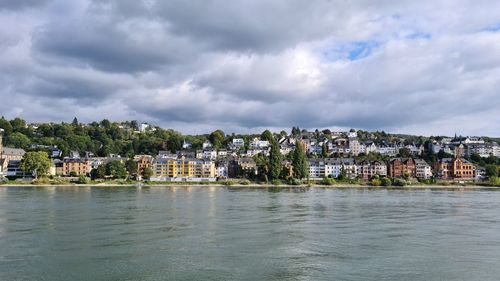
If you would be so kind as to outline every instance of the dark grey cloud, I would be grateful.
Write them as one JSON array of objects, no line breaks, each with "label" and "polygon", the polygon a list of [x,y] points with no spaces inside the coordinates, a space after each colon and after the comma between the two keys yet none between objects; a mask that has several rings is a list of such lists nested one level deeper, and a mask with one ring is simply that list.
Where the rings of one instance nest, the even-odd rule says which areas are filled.
[{"label": "dark grey cloud", "polygon": [[399,2],[381,0],[348,2],[340,0],[300,1],[184,1],[80,0],[70,1],[54,0],[50,1],[5,1],[0,4],[0,86],[0,112],[10,118],[21,116],[33,121],[52,121],[69,120],[76,115],[83,121],[107,118],[116,120],[137,119],[188,132],[205,132],[219,127],[228,131],[253,131],[268,127],[278,129],[297,125],[303,128],[345,127],[427,134],[442,134],[458,132],[465,134],[498,134],[500,121],[498,89],[500,85],[500,32],[491,26],[499,26],[500,2],[483,0]]},{"label": "dark grey cloud", "polygon": [[3,10],[17,10],[29,8],[37,8],[45,5],[51,1],[52,0],[2,0],[0,3],[0,11]]}]

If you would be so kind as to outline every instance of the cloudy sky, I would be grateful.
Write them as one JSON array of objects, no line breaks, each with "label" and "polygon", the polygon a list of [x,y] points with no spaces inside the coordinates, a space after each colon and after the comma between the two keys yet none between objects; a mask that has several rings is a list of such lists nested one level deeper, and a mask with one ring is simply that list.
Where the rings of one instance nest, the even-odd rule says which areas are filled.
[{"label": "cloudy sky", "polygon": [[74,116],[85,122],[104,119],[148,121],[166,128],[174,128],[187,133],[204,133],[220,127],[227,132],[256,132],[268,127],[277,130],[297,125],[303,128],[355,128],[430,135],[459,133],[500,136],[500,1],[470,0],[423,0],[419,1],[367,0],[352,1],[340,0],[225,0],[0,0],[0,114],[8,118],[21,117],[33,122],[50,121],[71,121]]}]

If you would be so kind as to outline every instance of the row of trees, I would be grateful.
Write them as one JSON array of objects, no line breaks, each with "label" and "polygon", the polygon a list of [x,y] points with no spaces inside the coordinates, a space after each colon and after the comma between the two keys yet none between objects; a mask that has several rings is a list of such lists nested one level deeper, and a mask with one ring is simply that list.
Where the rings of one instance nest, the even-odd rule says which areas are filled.
[{"label": "row of trees", "polygon": [[[260,154],[259,154],[254,157],[261,176],[263,181],[274,181],[282,179],[286,180],[297,179],[305,179],[308,175],[308,171],[304,146],[300,143],[297,144],[295,150],[289,155],[288,159],[281,154],[279,145],[273,134],[266,130],[262,135],[260,139],[270,141],[271,146],[268,158]],[[289,172],[289,167],[283,167],[283,160],[290,160],[292,167],[292,173]]]}]

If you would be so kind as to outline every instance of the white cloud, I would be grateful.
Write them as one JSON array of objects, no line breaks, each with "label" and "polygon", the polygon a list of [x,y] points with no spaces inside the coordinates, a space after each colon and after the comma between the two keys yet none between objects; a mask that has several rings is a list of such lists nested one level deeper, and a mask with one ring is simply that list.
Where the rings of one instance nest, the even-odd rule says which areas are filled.
[{"label": "white cloud", "polygon": [[20,116],[32,121],[69,120],[76,115],[85,122],[102,119],[138,119],[189,132],[205,132],[219,127],[234,132],[257,131],[267,127],[279,129],[297,125],[303,128],[347,127],[421,134],[481,134],[498,135],[499,128],[500,45],[500,33],[496,27],[500,22],[500,4],[495,1],[360,1],[356,2],[334,1],[297,2],[281,1],[239,1],[235,4],[224,1],[95,1],[53,1],[36,4],[25,0],[22,5],[11,2],[0,3],[0,50],[4,55],[0,57],[0,112],[10,118]]}]

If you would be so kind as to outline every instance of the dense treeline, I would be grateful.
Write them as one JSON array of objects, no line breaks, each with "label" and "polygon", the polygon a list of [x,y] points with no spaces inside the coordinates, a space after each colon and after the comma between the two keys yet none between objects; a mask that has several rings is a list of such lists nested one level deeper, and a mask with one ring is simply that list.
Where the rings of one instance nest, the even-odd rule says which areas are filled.
[{"label": "dense treeline", "polygon": [[[90,152],[97,156],[106,156],[110,154],[118,154],[129,157],[138,154],[157,154],[159,150],[167,150],[174,152],[182,149],[182,145],[184,141],[192,143],[194,149],[201,148],[204,141],[211,140],[217,148],[224,146],[234,136],[225,136],[223,132],[219,130],[209,135],[185,136],[173,130],[166,130],[158,127],[150,128],[144,132],[138,132],[138,125],[136,121],[117,123],[105,119],[98,123],[94,122],[86,125],[80,124],[76,118],[70,123],[46,123],[35,126],[26,124],[24,120],[18,118],[8,121],[3,116],[0,120],[0,128],[4,128],[4,144],[11,147],[22,148],[28,151],[32,149],[32,145],[55,146],[62,150],[63,156],[68,156],[71,151],[77,151],[81,154]],[[249,135],[244,137],[248,139]]]}]

